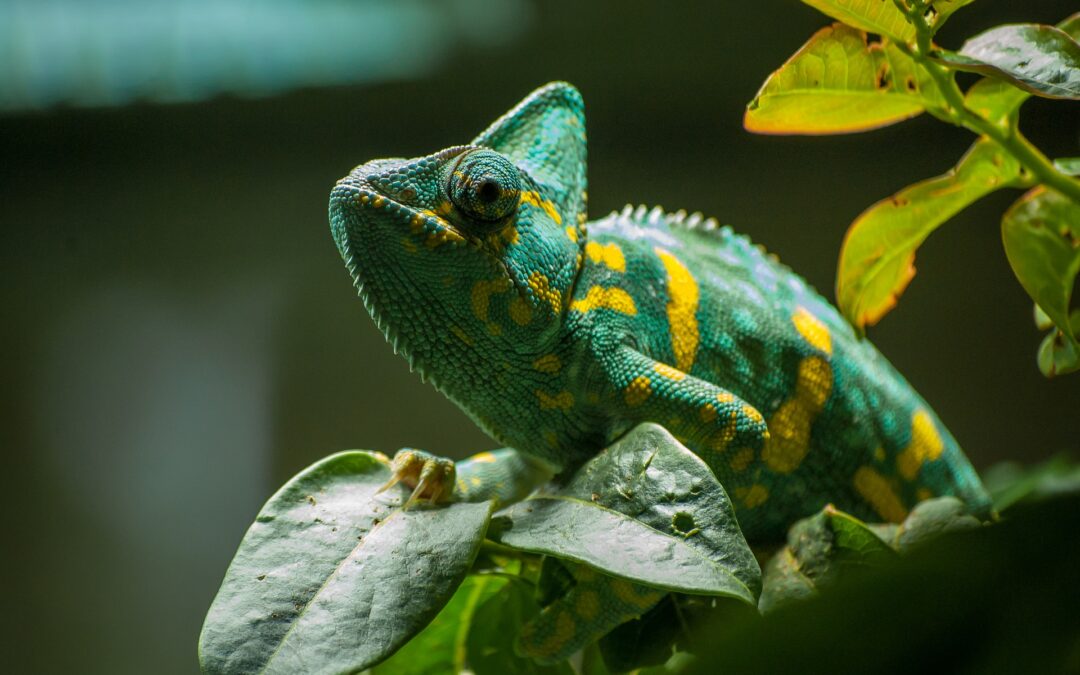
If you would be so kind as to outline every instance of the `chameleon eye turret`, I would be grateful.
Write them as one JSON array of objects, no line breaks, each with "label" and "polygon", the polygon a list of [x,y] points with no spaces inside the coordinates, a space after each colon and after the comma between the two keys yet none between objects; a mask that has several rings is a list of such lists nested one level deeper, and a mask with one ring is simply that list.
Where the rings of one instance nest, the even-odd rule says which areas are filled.
[{"label": "chameleon eye turret", "polygon": [[505,223],[506,218],[513,214],[520,200],[521,186],[519,172],[516,166],[499,153],[486,149],[478,149],[462,155],[450,172],[447,189],[451,202],[466,216],[476,221],[481,229],[492,229]]}]

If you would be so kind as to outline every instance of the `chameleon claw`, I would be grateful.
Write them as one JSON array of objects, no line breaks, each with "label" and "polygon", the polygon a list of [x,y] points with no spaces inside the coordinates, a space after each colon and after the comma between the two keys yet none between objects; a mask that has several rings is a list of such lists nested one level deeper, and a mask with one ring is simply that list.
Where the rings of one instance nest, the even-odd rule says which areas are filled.
[{"label": "chameleon claw", "polygon": [[436,456],[423,451],[408,448],[397,451],[391,465],[393,476],[378,492],[383,492],[400,482],[413,490],[405,503],[403,508],[409,508],[421,501],[425,500],[431,505],[450,500],[456,476],[456,470],[453,460]]}]

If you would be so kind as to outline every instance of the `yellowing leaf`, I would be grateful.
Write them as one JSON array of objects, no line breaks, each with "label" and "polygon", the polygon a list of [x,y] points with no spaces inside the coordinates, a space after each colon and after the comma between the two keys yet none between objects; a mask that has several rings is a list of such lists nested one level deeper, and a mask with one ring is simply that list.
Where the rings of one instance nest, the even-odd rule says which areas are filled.
[{"label": "yellowing leaf", "polygon": [[857,218],[848,231],[841,250],[837,280],[837,299],[842,312],[858,328],[874,324],[890,310],[915,274],[914,263],[915,251],[930,233],[969,204],[999,188],[1009,185],[1019,174],[1018,162],[984,137],[976,142],[955,168],[943,175],[916,183],[873,205]]},{"label": "yellowing leaf", "polygon": [[779,69],[768,78],[755,98],[748,106],[743,125],[749,131],[766,134],[831,134],[864,131],[892,124],[920,114],[928,106],[937,106],[940,97],[932,82],[920,76],[921,72],[910,58],[890,43],[867,43],[865,33],[841,24],[834,24],[819,31]]},{"label": "yellowing leaf", "polygon": [[829,16],[848,25],[868,32],[890,37],[904,42],[914,39],[915,31],[904,16],[896,7],[891,0],[804,0],[802,1]]}]

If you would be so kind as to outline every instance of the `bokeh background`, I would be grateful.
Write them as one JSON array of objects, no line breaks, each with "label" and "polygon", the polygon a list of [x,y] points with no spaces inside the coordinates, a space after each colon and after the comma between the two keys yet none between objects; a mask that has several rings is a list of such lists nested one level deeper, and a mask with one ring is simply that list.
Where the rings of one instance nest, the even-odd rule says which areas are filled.
[{"label": "bokeh background", "polygon": [[[630,202],[703,211],[753,236],[831,297],[836,258],[846,226],[864,207],[911,182],[945,171],[973,140],[969,134],[926,117],[864,135],[810,139],[755,137],[741,130],[741,113],[765,77],[828,19],[796,1],[650,3],[507,0],[300,1],[0,0],[0,263],[6,281],[0,288],[0,427],[5,467],[4,620],[5,672],[194,673],[200,623],[240,537],[262,503],[289,475],[337,449],[416,446],[457,457],[492,446],[468,419],[394,357],[358,301],[328,233],[325,200],[334,181],[370,157],[419,155],[467,140],[536,86],[553,79],[571,80],[586,97],[590,143],[590,203],[595,217]],[[870,337],[937,409],[980,469],[1007,458],[1030,462],[1080,447],[1080,375],[1047,382],[1037,373],[1031,303],[1014,280],[1000,247],[999,216],[1017,194],[1003,191],[970,208],[929,239],[918,256],[919,275],[897,308]],[[1078,9],[1074,0],[980,0],[954,16],[938,38],[947,47],[1002,21],[1056,22]],[[1079,155],[1077,105],[1033,99],[1023,109],[1023,130],[1051,156]]]}]

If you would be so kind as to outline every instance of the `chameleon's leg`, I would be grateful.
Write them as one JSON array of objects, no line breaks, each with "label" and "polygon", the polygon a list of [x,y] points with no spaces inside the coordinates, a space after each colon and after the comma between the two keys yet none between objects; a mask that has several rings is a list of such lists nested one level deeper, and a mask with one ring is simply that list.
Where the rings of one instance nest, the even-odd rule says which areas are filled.
[{"label": "chameleon's leg", "polygon": [[389,481],[379,489],[380,493],[401,482],[413,490],[405,505],[406,509],[419,500],[426,500],[432,504],[442,501],[447,501],[451,498],[455,481],[455,465],[453,461],[424,451],[411,448],[404,448],[396,452],[391,464],[393,475]]},{"label": "chameleon's leg", "polygon": [[564,660],[580,649],[602,637],[616,627],[645,613],[664,597],[665,592],[604,575],[584,565],[565,564],[576,582],[564,595],[547,606],[538,616],[523,627],[518,640],[518,650],[541,663],[552,663]]},{"label": "chameleon's leg", "polygon": [[498,505],[504,505],[523,499],[539,485],[552,477],[553,473],[549,468],[513,448],[502,448],[497,450],[479,453],[457,463],[457,477],[453,495],[455,501],[473,502],[494,499]]},{"label": "chameleon's leg", "polygon": [[457,463],[450,459],[412,448],[403,448],[396,453],[391,464],[393,476],[379,491],[385,490],[400,482],[411,488],[412,493],[404,506],[408,507],[418,501],[426,500],[430,503],[453,501],[473,502],[494,499],[499,504],[507,504],[524,498],[538,485],[553,476],[551,470],[525,455],[511,448],[479,453]]},{"label": "chameleon's leg", "polygon": [[648,357],[628,346],[601,356],[601,363],[611,384],[616,390],[622,414],[632,423],[651,421],[666,427],[674,436],[694,448],[696,453],[712,467],[716,467],[722,454],[744,449],[759,450],[768,438],[768,431],[762,414],[750,404],[723,388]]}]

